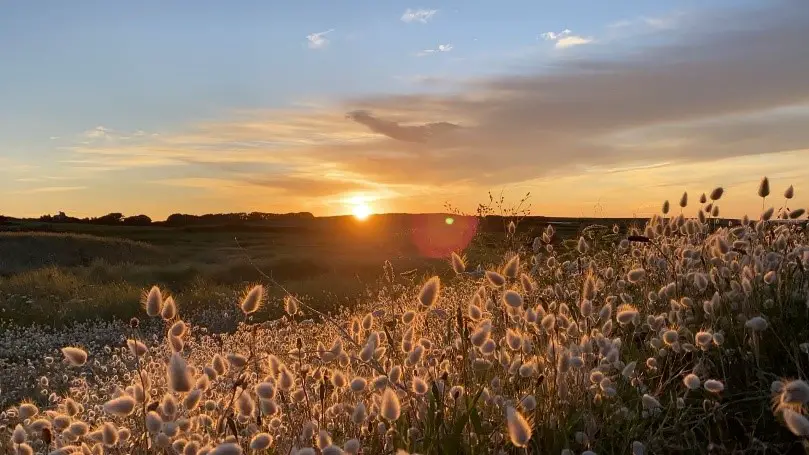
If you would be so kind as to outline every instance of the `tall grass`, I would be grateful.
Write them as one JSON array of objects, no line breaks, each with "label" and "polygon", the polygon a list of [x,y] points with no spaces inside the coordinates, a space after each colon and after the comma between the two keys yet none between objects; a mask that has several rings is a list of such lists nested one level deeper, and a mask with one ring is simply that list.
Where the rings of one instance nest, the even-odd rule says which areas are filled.
[{"label": "tall grass", "polygon": [[[20,453],[45,452],[229,454],[250,453],[305,454],[376,453],[714,453],[718,451],[788,451],[801,448],[809,436],[807,368],[809,364],[809,239],[804,212],[786,210],[724,226],[717,219],[723,190],[715,189],[697,208],[695,217],[659,216],[628,232],[605,226],[590,227],[575,241],[554,248],[552,227],[534,241],[532,251],[515,248],[484,273],[470,272],[460,253],[445,265],[454,278],[431,277],[415,287],[387,266],[384,284],[372,298],[351,309],[328,315],[269,276],[230,304],[239,328],[230,334],[214,334],[181,318],[184,304],[156,288],[143,295],[144,307],[155,317],[112,326],[120,342],[100,347],[73,340],[46,362],[48,366],[36,385],[42,400],[10,407],[0,417],[6,450]],[[271,305],[288,313],[272,322],[257,322],[256,314]],[[267,297],[270,290],[284,292],[284,305]],[[146,326],[157,326],[161,336],[151,336]]]}]

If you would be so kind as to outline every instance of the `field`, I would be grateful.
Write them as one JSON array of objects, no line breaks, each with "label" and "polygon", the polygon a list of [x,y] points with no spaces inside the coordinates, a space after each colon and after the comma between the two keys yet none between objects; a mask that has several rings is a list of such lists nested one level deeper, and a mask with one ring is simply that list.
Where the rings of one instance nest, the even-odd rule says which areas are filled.
[{"label": "field", "polygon": [[189,228],[91,226],[7,220],[0,235],[0,407],[0,441],[11,440],[2,450],[90,450],[94,453],[296,453],[300,454],[453,453],[804,453],[809,421],[804,415],[809,397],[809,239],[805,212],[763,213],[758,221],[715,219],[710,214],[723,195],[718,188],[703,202],[648,220],[606,220],[390,215],[359,221],[348,217]]}]

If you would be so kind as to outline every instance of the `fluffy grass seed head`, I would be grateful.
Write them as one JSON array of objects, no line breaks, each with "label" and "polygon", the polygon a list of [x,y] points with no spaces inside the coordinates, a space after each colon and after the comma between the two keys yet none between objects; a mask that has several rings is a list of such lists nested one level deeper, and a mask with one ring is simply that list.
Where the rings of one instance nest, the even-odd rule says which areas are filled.
[{"label": "fluffy grass seed head", "polygon": [[177,314],[177,308],[176,303],[173,297],[169,296],[164,300],[162,308],[160,312],[161,317],[165,320],[170,320],[174,318]]},{"label": "fluffy grass seed head", "polygon": [[418,296],[418,300],[421,306],[425,308],[432,308],[437,302],[439,298],[440,288],[440,278],[437,276],[433,276],[422,287]]},{"label": "fluffy grass seed head", "polygon": [[513,407],[508,407],[506,411],[506,419],[508,434],[513,445],[517,447],[527,447],[532,435],[531,427],[526,419]]},{"label": "fluffy grass seed head", "polygon": [[720,381],[712,379],[707,379],[703,386],[706,391],[713,393],[721,393],[724,389],[724,384]]},{"label": "fluffy grass seed head", "polygon": [[187,364],[184,358],[178,353],[173,353],[167,366],[167,376],[166,374],[169,389],[174,392],[188,392],[191,390],[193,381],[189,372]]},{"label": "fluffy grass seed head", "polygon": [[76,347],[69,347],[71,346],[60,349],[62,353],[69,363],[73,366],[83,366],[86,362],[88,357],[87,352],[80,348]]},{"label": "fluffy grass seed head", "polygon": [[393,422],[399,419],[401,412],[401,407],[399,399],[395,391],[390,388],[386,388],[382,395],[380,406],[380,415],[388,421]]},{"label": "fluffy grass seed head", "polygon": [[103,406],[103,410],[108,413],[117,416],[121,416],[121,417],[130,415],[134,411],[136,404],[136,400],[132,397],[128,395],[122,395],[106,402]]},{"label": "fluffy grass seed head", "polygon": [[521,308],[523,305],[523,299],[521,295],[517,292],[512,290],[507,290],[503,295],[502,299],[504,303],[508,306],[512,308]]},{"label": "fluffy grass seed head", "polygon": [[249,289],[242,299],[240,306],[242,312],[246,315],[256,312],[262,305],[265,293],[263,285],[257,284]]},{"label": "fluffy grass seed head", "polygon": [[794,435],[801,437],[809,437],[809,419],[794,410],[785,407],[782,411],[782,416],[787,427]]},{"label": "fluffy grass seed head", "polygon": [[163,304],[163,299],[161,291],[158,286],[153,286],[143,297],[143,306],[148,316],[152,317],[156,317],[160,315]]},{"label": "fluffy grass seed head", "polygon": [[770,193],[770,185],[767,176],[763,177],[760,183],[757,193],[759,197],[766,198]]},{"label": "fluffy grass seed head", "polygon": [[453,271],[457,274],[461,274],[465,272],[466,268],[465,262],[464,262],[463,258],[453,251],[451,254],[451,264]]},{"label": "fluffy grass seed head", "polygon": [[692,373],[685,376],[683,380],[684,385],[690,390],[697,390],[701,386],[701,382],[698,376]]}]

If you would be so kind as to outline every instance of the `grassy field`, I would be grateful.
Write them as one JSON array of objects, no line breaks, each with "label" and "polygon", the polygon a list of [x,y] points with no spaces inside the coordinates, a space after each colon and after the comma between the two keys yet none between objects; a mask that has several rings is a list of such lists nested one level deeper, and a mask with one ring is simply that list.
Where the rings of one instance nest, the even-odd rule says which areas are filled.
[{"label": "grassy field", "polygon": [[[529,217],[510,227],[505,220],[434,216],[386,216],[362,222],[348,218],[314,219],[305,223],[173,228],[134,228],[8,222],[0,236],[2,258],[0,349],[0,453],[49,453],[83,444],[93,453],[292,454],[504,453],[527,454],[809,453],[809,234],[805,212],[763,213],[760,220],[719,220],[705,216],[723,193],[718,188],[692,219],[681,215],[641,220],[553,220]],[[152,287],[140,308],[141,292]]]},{"label": "grassy field", "polygon": [[[387,260],[398,273],[410,273],[414,280],[435,272],[444,265],[451,251],[465,250],[470,264],[486,264],[499,260],[503,249],[516,246],[504,242],[504,219],[494,218],[483,220],[453,216],[453,224],[447,224],[448,215],[383,215],[360,221],[348,217],[284,220],[225,226],[165,227],[108,226],[11,220],[0,225],[0,319],[20,324],[36,323],[54,325],[91,318],[128,318],[139,312],[142,291],[155,283],[177,296],[188,310],[196,308],[230,308],[235,295],[252,283],[268,281],[264,275],[270,276],[290,292],[311,300],[321,309],[330,310],[347,305],[373,291]],[[530,242],[532,233],[552,222],[563,238],[572,237],[584,226],[596,220],[528,218],[523,220],[524,230],[512,242]],[[280,299],[284,294],[281,289],[269,286],[271,297]],[[604,223],[620,222],[625,225],[629,220],[605,220]],[[275,317],[281,313],[269,311],[265,317]]]}]

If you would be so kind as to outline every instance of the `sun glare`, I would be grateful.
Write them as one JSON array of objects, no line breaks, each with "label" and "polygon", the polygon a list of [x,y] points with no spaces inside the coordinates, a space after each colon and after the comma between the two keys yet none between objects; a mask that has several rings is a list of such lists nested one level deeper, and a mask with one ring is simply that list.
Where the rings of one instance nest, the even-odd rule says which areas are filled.
[{"label": "sun glare", "polygon": [[368,218],[372,213],[372,211],[369,205],[365,203],[358,203],[352,207],[352,213],[355,218],[359,220],[364,220]]}]

